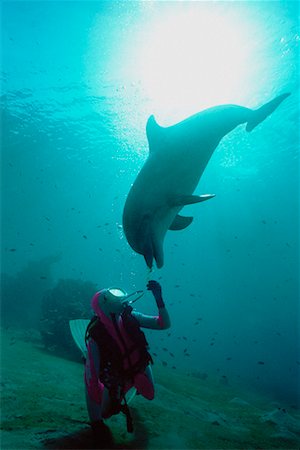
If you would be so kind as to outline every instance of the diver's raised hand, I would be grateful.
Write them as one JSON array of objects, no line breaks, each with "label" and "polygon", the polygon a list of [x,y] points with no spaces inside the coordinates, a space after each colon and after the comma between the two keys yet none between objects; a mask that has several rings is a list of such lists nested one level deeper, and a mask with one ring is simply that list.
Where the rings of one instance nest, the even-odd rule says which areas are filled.
[{"label": "diver's raised hand", "polygon": [[165,306],[164,302],[162,298],[162,289],[160,283],[154,280],[150,280],[147,285],[147,289],[151,291],[156,301],[158,308],[162,308]]}]

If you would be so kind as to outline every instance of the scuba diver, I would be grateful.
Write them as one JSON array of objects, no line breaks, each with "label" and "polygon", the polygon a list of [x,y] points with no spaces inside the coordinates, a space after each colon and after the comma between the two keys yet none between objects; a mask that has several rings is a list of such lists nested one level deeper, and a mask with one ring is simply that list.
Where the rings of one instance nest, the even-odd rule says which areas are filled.
[{"label": "scuba diver", "polygon": [[[95,439],[100,441],[110,430],[102,421],[122,411],[126,416],[128,433],[133,431],[132,421],[125,394],[134,387],[136,392],[151,401],[154,397],[154,386],[151,367],[153,362],[148,350],[148,344],[141,328],[164,330],[170,327],[170,319],[162,297],[162,290],[160,284],[156,281],[152,280],[147,283],[147,289],[151,291],[155,299],[158,309],[158,316],[145,315],[134,310],[131,305],[143,295],[143,290],[128,295],[122,288],[107,288],[96,293],[91,301],[92,308],[95,313],[87,328],[86,333],[87,356],[85,364],[85,381],[87,408]],[[135,298],[132,302],[129,297]]]}]

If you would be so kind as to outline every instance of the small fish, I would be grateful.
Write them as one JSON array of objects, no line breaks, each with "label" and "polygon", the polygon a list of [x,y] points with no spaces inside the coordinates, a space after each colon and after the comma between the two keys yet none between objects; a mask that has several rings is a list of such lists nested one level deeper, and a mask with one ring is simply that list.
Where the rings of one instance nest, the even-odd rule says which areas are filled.
[{"label": "small fish", "polygon": [[260,365],[264,365],[265,364],[264,361],[258,361],[259,366]]},{"label": "small fish", "polygon": [[157,357],[157,353],[153,352],[151,353],[156,357]]},{"label": "small fish", "polygon": [[15,252],[16,250],[16,248],[10,248],[9,251],[11,252]]},{"label": "small fish", "polygon": [[171,352],[169,352],[169,355],[172,357],[174,357],[174,354]]},{"label": "small fish", "polygon": [[48,278],[45,276],[40,276],[40,279],[45,280]]},{"label": "small fish", "polygon": [[163,361],[162,362],[163,366],[167,366],[167,362]]},{"label": "small fish", "polygon": [[87,236],[85,235],[81,236],[85,239],[87,239]]},{"label": "small fish", "polygon": [[167,348],[163,348],[163,351],[167,352],[169,350]]}]

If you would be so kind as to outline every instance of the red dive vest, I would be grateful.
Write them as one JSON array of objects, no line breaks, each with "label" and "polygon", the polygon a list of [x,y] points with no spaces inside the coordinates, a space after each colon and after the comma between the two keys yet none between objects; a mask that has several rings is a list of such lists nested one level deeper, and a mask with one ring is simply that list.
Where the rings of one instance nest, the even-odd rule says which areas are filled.
[{"label": "red dive vest", "polygon": [[112,319],[105,320],[106,324],[98,316],[94,316],[87,328],[86,339],[90,337],[96,342],[99,350],[100,358],[100,374],[99,379],[109,390],[114,385],[125,385],[125,383],[134,383],[134,379],[137,374],[144,372],[149,363],[153,363],[152,358],[148,351],[148,344],[137,319],[130,312],[125,310],[120,317],[112,315]]}]

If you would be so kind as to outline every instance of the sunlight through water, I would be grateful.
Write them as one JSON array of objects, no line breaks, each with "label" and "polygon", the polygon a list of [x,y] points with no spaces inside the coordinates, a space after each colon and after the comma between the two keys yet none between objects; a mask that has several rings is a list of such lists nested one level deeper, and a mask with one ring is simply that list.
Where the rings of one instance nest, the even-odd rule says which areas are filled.
[{"label": "sunlight through water", "polygon": [[153,105],[153,109],[158,112],[161,120],[167,121],[170,114],[169,105],[173,106],[181,116],[214,104],[225,102],[237,96],[247,75],[250,48],[247,43],[245,25],[234,16],[222,16],[218,9],[211,10],[210,6],[199,8],[195,5],[190,7],[187,11],[181,11],[157,18],[150,31],[144,33],[147,37],[139,44],[137,52],[137,70],[140,76],[142,86]]}]

